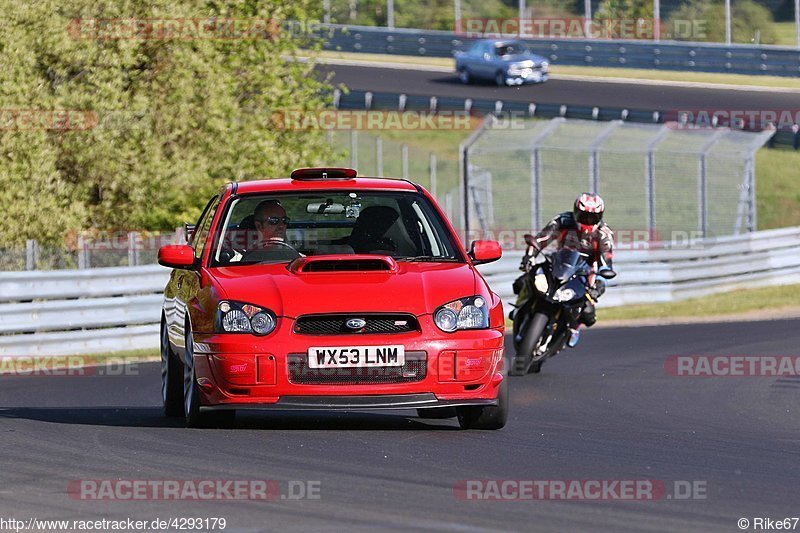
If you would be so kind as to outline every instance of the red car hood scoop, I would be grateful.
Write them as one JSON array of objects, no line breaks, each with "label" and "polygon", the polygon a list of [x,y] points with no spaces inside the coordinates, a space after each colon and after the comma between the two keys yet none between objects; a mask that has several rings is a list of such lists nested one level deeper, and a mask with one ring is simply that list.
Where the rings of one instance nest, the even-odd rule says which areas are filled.
[{"label": "red car hood scoop", "polygon": [[394,259],[389,256],[363,255],[323,255],[297,258],[287,266],[289,271],[295,274],[300,274],[320,272],[328,273],[335,272],[398,272],[398,266]]}]

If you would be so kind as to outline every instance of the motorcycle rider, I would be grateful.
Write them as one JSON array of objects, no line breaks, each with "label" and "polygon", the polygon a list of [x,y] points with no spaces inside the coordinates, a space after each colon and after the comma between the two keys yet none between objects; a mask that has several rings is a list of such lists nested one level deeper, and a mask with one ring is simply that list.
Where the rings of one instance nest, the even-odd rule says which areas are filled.
[{"label": "motorcycle rider", "polygon": [[[528,247],[519,269],[527,272],[528,264],[542,251],[552,244],[557,249],[563,247],[571,248],[587,255],[587,262],[596,270],[612,267],[614,240],[612,229],[603,221],[604,201],[598,194],[582,193],[575,201],[572,212],[564,212],[555,217],[535,236],[525,236]],[[579,342],[581,325],[592,326],[596,320],[595,302],[606,290],[605,280],[592,273],[589,277],[588,297],[577,324],[571,328],[571,337],[567,345],[573,347]],[[515,293],[519,294],[518,304],[525,300],[523,276],[514,283]]]}]

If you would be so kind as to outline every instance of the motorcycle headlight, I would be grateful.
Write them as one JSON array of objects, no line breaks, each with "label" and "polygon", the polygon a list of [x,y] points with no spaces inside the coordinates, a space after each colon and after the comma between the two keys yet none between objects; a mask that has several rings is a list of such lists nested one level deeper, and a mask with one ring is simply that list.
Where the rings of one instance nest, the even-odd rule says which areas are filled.
[{"label": "motorcycle headlight", "polygon": [[537,290],[542,293],[547,293],[549,289],[549,283],[545,274],[543,270],[540,267],[534,277],[534,285]]},{"label": "motorcycle headlight", "polygon": [[476,296],[461,299],[448,303],[440,307],[434,314],[434,321],[441,330],[447,332],[453,332],[457,330],[472,329],[483,329],[489,327],[489,314],[488,307],[485,300],[480,296]]},{"label": "motorcycle headlight", "polygon": [[573,289],[569,288],[560,288],[555,294],[555,300],[562,302],[566,302],[571,300],[575,298],[576,293]]},{"label": "motorcycle headlight", "polygon": [[272,332],[276,326],[276,317],[270,310],[246,303],[233,301],[223,301],[218,304],[217,318],[216,323],[218,332],[230,333],[251,333],[257,335],[265,335]]}]

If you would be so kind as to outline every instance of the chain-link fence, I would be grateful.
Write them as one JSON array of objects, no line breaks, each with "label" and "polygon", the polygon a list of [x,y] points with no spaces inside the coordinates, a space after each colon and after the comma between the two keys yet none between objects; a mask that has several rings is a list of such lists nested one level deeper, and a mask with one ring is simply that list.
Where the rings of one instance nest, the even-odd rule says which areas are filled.
[{"label": "chain-link fence", "polygon": [[460,220],[461,215],[458,190],[459,184],[458,155],[455,150],[444,153],[424,150],[417,145],[413,145],[371,132],[355,130],[329,132],[329,140],[333,150],[342,156],[331,164],[357,169],[360,176],[371,176],[401,178],[415,182],[426,188],[440,203],[450,219],[454,221]]},{"label": "chain-link fence", "polygon": [[503,230],[538,229],[557,213],[570,209],[577,194],[583,191],[600,193],[606,201],[606,219],[612,227],[633,231],[646,231],[651,239],[668,239],[677,232],[700,238],[735,234],[756,229],[755,190],[755,153],[768,139],[772,132],[753,133],[724,129],[685,129],[677,124],[651,125],[619,121],[603,122],[564,119],[516,121],[513,128],[491,127],[492,117],[482,131],[462,149],[462,157],[468,171],[464,176],[468,215],[463,221],[467,230],[497,233]]},{"label": "chain-link fence", "polygon": [[23,246],[0,248],[0,271],[47,270],[78,269],[144,265],[157,263],[158,249],[164,245],[185,242],[183,229],[179,228],[172,232],[142,232],[89,230],[66,238],[67,243],[58,245],[44,244],[32,239]]}]

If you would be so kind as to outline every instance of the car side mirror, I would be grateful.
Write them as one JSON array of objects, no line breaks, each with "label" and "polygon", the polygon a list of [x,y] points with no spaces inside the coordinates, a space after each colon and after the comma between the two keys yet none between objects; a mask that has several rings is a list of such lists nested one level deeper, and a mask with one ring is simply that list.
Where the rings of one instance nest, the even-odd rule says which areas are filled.
[{"label": "car side mirror", "polygon": [[182,269],[190,269],[194,268],[195,260],[194,250],[188,245],[166,245],[159,248],[158,255],[158,263],[163,266],[171,268]]},{"label": "car side mirror", "polygon": [[607,269],[598,270],[597,275],[605,279],[613,279],[617,274],[616,272],[610,269],[606,268]]},{"label": "car side mirror", "polygon": [[499,242],[490,240],[477,240],[472,242],[469,255],[474,264],[486,264],[497,260],[502,257],[502,248]]}]

